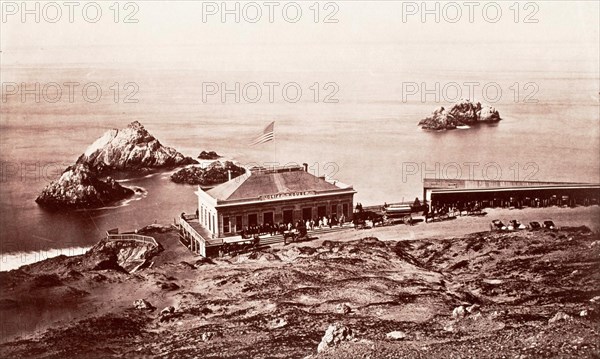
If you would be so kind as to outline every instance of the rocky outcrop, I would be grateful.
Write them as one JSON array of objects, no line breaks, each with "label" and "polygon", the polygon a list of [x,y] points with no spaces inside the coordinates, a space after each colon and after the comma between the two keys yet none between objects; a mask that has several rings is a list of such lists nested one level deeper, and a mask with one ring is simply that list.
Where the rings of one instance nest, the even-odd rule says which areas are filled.
[{"label": "rocky outcrop", "polygon": [[170,147],[163,146],[157,139],[148,132],[140,122],[134,121],[123,130],[113,129],[107,132],[86,149],[85,153],[78,158],[77,163],[86,163],[102,172],[113,171],[144,171],[156,169],[165,169],[197,163],[194,159],[187,157]]},{"label": "rocky outcrop", "polygon": [[469,100],[462,100],[455,104],[449,109],[442,107],[435,110],[432,115],[420,121],[418,125],[424,129],[435,130],[455,129],[459,126],[468,126],[483,123],[496,122],[501,120],[500,114],[494,107],[488,106],[483,106],[480,102],[474,103]]},{"label": "rocky outcrop", "polygon": [[212,186],[226,182],[229,178],[229,171],[231,171],[231,179],[235,178],[244,174],[245,170],[244,168],[236,165],[230,161],[220,162],[222,161],[216,161],[208,166],[207,168],[203,168],[196,166],[192,166],[184,168],[178,171],[171,176],[171,180],[176,183],[183,183],[193,185]]},{"label": "rocky outcrop", "polygon": [[93,208],[102,207],[115,202],[129,197],[133,195],[134,191],[128,188],[122,186],[111,178],[100,179],[96,170],[85,163],[81,163],[69,167],[63,172],[60,178],[50,183],[36,199],[37,203],[44,207],[59,209]]},{"label": "rocky outcrop", "polygon": [[317,351],[320,353],[328,349],[336,346],[340,344],[344,341],[348,341],[354,338],[352,330],[346,326],[339,324],[333,324],[328,327],[321,341],[318,346]]},{"label": "rocky outcrop", "polygon": [[153,244],[130,241],[113,241],[101,240],[87,252],[82,256],[81,264],[85,270],[112,270],[129,273],[133,272],[143,264],[151,259],[164,249],[159,245],[158,247]]},{"label": "rocky outcrop", "polygon": [[216,160],[222,157],[223,156],[218,155],[215,151],[203,151],[199,154],[198,158],[204,160]]}]

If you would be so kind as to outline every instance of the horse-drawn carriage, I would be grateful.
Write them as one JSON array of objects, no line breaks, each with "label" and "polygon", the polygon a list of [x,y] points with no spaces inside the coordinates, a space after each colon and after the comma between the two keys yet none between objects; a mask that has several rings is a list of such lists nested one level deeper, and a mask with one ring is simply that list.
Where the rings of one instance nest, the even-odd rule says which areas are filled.
[{"label": "horse-drawn carriage", "polygon": [[242,253],[258,248],[260,245],[260,239],[257,235],[253,238],[249,239],[243,238],[245,239],[241,241],[231,242],[224,242],[221,247],[222,254],[231,254],[235,253],[237,254]]},{"label": "horse-drawn carriage", "polygon": [[302,239],[306,239],[308,238],[308,234],[307,229],[305,226],[298,226],[300,227],[284,232],[283,237],[284,241],[284,245],[288,245],[288,239],[290,243],[291,243],[302,240]]},{"label": "horse-drawn carriage", "polygon": [[373,227],[374,227],[378,224],[385,226],[387,221],[387,217],[385,214],[381,214],[371,211],[361,211],[354,213],[354,217],[353,222],[355,229],[363,229],[367,227],[367,221],[370,221]]}]

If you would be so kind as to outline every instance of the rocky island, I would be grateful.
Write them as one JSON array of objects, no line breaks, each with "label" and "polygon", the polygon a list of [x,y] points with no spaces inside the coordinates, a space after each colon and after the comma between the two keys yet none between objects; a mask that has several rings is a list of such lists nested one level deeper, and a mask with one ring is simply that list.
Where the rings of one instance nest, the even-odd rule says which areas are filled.
[{"label": "rocky island", "polygon": [[113,129],[107,132],[86,149],[85,153],[80,156],[76,163],[86,163],[96,168],[103,173],[118,171],[134,172],[139,171],[144,172],[153,170],[168,169],[198,163],[197,161],[180,153],[171,147],[164,146],[152,135],[148,132],[140,122],[134,121],[123,130]]},{"label": "rocky island", "polygon": [[446,130],[455,129],[460,126],[470,126],[482,123],[491,123],[501,121],[500,113],[494,107],[488,106],[484,106],[479,102],[475,103],[468,100],[462,100],[455,104],[449,109],[442,107],[435,110],[432,115],[420,121],[418,125],[427,130]]},{"label": "rocky island", "polygon": [[236,165],[230,161],[220,162],[222,161],[215,161],[205,168],[197,166],[192,166],[184,168],[178,171],[171,176],[171,180],[176,183],[183,183],[192,185],[209,186],[213,186],[228,181],[230,172],[232,179],[242,175],[246,172],[244,168]]},{"label": "rocky island", "polygon": [[44,207],[58,209],[68,209],[91,208],[102,207],[107,205],[129,197],[133,195],[134,191],[128,188],[122,186],[109,176],[104,179],[100,179],[99,174],[96,169],[85,163],[80,163],[69,167],[63,172],[59,179],[51,182],[36,199],[37,203]]},{"label": "rocky island", "polygon": [[199,154],[198,158],[202,160],[216,160],[222,157],[223,156],[218,155],[215,151],[203,151]]},{"label": "rocky island", "polygon": [[133,121],[123,130],[113,129],[107,132],[86,149],[85,153],[80,156],[75,165],[68,167],[63,173],[60,178],[50,183],[35,200],[39,205],[47,208],[64,209],[96,208],[105,206],[132,196],[134,191],[121,185],[106,175],[120,172],[129,173],[154,171],[198,163],[195,159],[186,157],[171,147],[164,146],[137,121]]}]

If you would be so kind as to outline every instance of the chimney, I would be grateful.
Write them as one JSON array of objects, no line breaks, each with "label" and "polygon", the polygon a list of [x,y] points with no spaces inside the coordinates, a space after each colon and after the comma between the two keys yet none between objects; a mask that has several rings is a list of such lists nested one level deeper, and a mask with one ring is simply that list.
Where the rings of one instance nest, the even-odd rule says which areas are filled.
[{"label": "chimney", "polygon": [[307,163],[303,163],[304,171],[307,172],[308,172],[308,164]]},{"label": "chimney", "polygon": [[231,171],[232,170],[228,170],[228,181],[231,181],[232,180]]}]

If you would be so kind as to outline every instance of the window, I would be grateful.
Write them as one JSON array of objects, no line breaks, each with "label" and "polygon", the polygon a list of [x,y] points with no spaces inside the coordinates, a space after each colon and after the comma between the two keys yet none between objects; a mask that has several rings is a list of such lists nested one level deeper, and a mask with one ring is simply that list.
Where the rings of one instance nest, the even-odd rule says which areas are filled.
[{"label": "window", "polygon": [[344,203],[343,206],[343,212],[342,212],[345,218],[346,217],[347,219],[348,215],[348,210],[349,208],[347,203]]},{"label": "window", "polygon": [[256,226],[258,223],[258,218],[257,214],[249,214],[248,217],[248,225],[251,226]]},{"label": "window", "polygon": [[284,224],[293,223],[293,210],[284,210],[283,213],[283,220]]},{"label": "window", "polygon": [[225,233],[229,233],[230,231],[230,218],[228,217],[223,217],[223,232]]},{"label": "window", "polygon": [[303,208],[302,212],[303,216],[303,220],[311,220],[312,218],[312,208]]},{"label": "window", "polygon": [[273,212],[267,212],[263,214],[263,224],[272,224],[274,223]]},{"label": "window", "polygon": [[331,215],[334,216],[332,215],[337,215],[337,204],[333,204],[335,205],[331,205]]},{"label": "window", "polygon": [[236,226],[235,230],[238,231],[242,231],[243,229],[242,216],[236,216]]},{"label": "window", "polygon": [[325,216],[326,216],[326,212],[327,206],[319,206],[318,209],[318,217],[321,218]]}]

